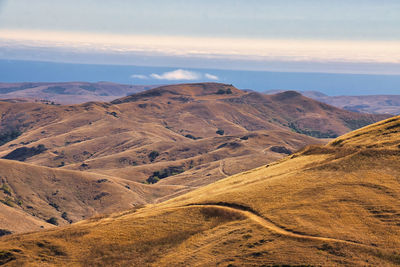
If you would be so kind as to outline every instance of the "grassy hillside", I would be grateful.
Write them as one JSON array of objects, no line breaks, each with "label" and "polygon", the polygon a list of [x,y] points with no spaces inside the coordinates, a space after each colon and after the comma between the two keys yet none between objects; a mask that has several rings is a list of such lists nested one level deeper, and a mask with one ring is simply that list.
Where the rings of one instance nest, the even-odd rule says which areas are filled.
[{"label": "grassy hillside", "polygon": [[121,211],[145,204],[154,199],[179,191],[183,187],[175,186],[151,186],[109,176],[75,171],[55,169],[6,160],[0,160],[0,168],[1,172],[0,181],[0,228],[13,232],[26,232],[56,225],[66,225],[95,215]]},{"label": "grassy hillside", "polygon": [[[199,178],[209,174],[224,177],[218,169],[224,164],[226,174],[233,174],[277,159],[308,144],[322,142],[310,137],[333,137],[382,119],[383,116],[353,113],[335,108],[304,97],[294,92],[287,92],[271,96],[241,91],[229,85],[211,83],[165,86],[116,100],[111,103],[90,103],[68,106],[52,106],[30,103],[0,103],[2,117],[0,129],[4,136],[5,143],[0,147],[0,156],[10,158],[9,154],[18,149],[37,151],[40,144],[42,153],[35,153],[28,157],[14,157],[14,159],[23,158],[25,162],[50,167],[55,167],[113,175],[126,179],[144,182],[155,172],[174,167],[182,168],[185,172],[181,176],[183,180],[193,176],[196,167]],[[248,168],[236,168],[239,156],[243,166],[248,164]],[[158,153],[154,159],[149,156],[151,152]]]},{"label": "grassy hillside", "polygon": [[394,266],[400,264],[400,255],[398,251],[400,244],[400,170],[399,165],[400,117],[395,117],[345,135],[324,146],[312,146],[274,163],[231,176],[186,194],[162,203],[107,216],[94,218],[65,227],[28,234],[7,236],[0,239],[1,260],[11,266],[24,264],[32,266],[67,264],[73,266],[106,265],[199,266],[213,265],[226,266],[299,265]]}]

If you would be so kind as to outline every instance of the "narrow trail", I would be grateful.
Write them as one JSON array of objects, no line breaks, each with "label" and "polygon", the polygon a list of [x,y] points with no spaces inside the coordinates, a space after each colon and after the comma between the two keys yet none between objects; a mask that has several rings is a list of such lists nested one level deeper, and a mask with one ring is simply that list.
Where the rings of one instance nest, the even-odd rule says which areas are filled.
[{"label": "narrow trail", "polygon": [[224,169],[224,162],[222,159],[220,162],[219,171],[223,176],[227,177],[231,176],[225,172]]},{"label": "narrow trail", "polygon": [[184,207],[209,207],[223,209],[240,214],[257,223],[267,229],[276,233],[286,236],[299,239],[314,240],[328,242],[333,242],[345,244],[354,245],[361,247],[370,248],[374,247],[351,241],[327,237],[313,236],[294,232],[285,229],[275,224],[271,221],[263,217],[256,212],[247,207],[241,206],[236,204],[224,203],[207,203],[203,204],[191,204]]}]

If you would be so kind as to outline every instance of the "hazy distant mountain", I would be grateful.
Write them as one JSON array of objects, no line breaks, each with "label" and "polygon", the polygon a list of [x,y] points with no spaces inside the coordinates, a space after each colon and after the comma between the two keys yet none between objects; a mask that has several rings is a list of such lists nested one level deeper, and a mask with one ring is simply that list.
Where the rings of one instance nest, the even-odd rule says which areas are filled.
[{"label": "hazy distant mountain", "polygon": [[108,101],[155,87],[151,85],[129,85],[106,82],[88,83],[90,82],[80,82],[40,83],[30,83],[0,83],[0,99],[24,99],[28,101],[38,101],[42,100],[64,104],[74,104],[95,101],[108,102]]},{"label": "hazy distant mountain", "polygon": [[[298,91],[303,95],[328,104],[347,110],[355,112],[367,113],[376,114],[391,114],[396,115],[400,114],[400,95],[371,95],[349,96],[329,96],[317,91]],[[263,92],[266,94],[275,94],[280,92],[284,92],[286,90],[270,90]]]}]

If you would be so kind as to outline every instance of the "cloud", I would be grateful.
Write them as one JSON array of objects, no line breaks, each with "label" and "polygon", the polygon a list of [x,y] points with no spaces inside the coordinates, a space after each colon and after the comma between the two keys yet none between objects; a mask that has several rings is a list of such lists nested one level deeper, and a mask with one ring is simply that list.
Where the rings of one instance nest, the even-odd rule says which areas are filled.
[{"label": "cloud", "polygon": [[130,76],[131,78],[136,79],[146,79],[167,80],[171,81],[188,80],[219,80],[219,77],[215,75],[207,73],[203,74],[198,72],[181,69],[177,69],[177,70],[161,73],[162,74],[153,73],[149,75],[139,74],[134,74]]},{"label": "cloud", "polygon": [[207,73],[203,76],[206,76],[204,77],[210,80],[219,80],[219,77],[215,75]]},{"label": "cloud", "polygon": [[165,72],[161,74],[156,74],[154,73],[150,74],[150,77],[154,79],[161,80],[197,80],[201,79],[202,75],[196,72],[180,69],[175,70],[169,72]]},{"label": "cloud", "polygon": [[138,79],[148,79],[149,77],[145,75],[139,74],[134,74],[130,76],[131,78]]}]

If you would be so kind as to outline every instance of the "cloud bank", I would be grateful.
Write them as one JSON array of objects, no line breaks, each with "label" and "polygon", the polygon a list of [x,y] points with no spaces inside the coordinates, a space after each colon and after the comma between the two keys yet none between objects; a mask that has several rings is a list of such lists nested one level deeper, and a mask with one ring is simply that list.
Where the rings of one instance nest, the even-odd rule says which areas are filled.
[{"label": "cloud bank", "polygon": [[184,81],[205,80],[215,80],[213,81],[219,80],[219,77],[215,75],[207,73],[203,74],[198,72],[181,69],[177,69],[177,70],[166,72],[159,74],[155,73],[149,74],[151,75],[135,74],[131,75],[131,78],[138,79],[154,79],[158,80],[177,81]]}]

